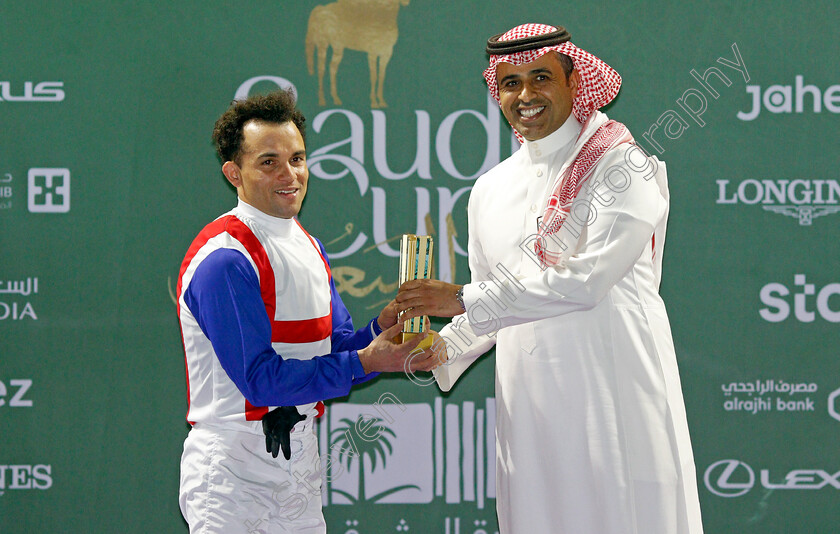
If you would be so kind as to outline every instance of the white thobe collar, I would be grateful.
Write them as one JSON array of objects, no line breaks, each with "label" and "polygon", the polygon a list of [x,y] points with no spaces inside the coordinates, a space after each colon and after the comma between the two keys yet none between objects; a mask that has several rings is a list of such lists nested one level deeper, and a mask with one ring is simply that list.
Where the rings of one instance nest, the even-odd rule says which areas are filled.
[{"label": "white thobe collar", "polygon": [[524,145],[528,152],[529,157],[532,161],[544,158],[549,156],[561,149],[571,146],[581,133],[582,125],[571,113],[567,119],[561,127],[545,137],[534,141],[525,140]]},{"label": "white thobe collar", "polygon": [[286,237],[290,236],[292,231],[297,224],[294,218],[280,218],[269,215],[252,206],[241,199],[238,199],[237,210],[241,212],[243,215],[256,221],[271,234],[280,237]]}]

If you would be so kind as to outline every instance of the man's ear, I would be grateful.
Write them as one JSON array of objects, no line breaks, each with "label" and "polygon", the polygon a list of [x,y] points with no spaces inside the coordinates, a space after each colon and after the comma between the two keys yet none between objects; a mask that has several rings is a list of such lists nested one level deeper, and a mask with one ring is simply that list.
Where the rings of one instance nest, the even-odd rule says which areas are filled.
[{"label": "man's ear", "polygon": [[581,80],[579,72],[575,69],[570,73],[569,80],[569,85],[571,89],[572,97],[573,99],[577,96],[580,85],[580,80]]},{"label": "man's ear", "polygon": [[242,184],[241,173],[239,166],[235,162],[231,161],[226,161],[222,166],[222,171],[227,179],[235,188],[239,188]]}]

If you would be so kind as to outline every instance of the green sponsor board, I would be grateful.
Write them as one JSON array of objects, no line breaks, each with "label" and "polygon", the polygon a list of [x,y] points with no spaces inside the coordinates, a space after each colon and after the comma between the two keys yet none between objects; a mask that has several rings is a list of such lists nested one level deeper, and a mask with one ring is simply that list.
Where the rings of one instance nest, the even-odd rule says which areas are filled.
[{"label": "green sponsor board", "polygon": [[[641,146],[667,162],[672,202],[662,288],[674,334],[693,443],[706,533],[834,533],[840,493],[836,447],[840,433],[840,365],[836,349],[840,319],[840,181],[836,145],[840,107],[840,72],[834,36],[838,9],[832,2],[680,5],[638,2],[594,6],[556,3],[340,1],[318,2],[27,2],[0,6],[0,365],[0,532],[186,532],[177,503],[180,452],[187,432],[184,361],[173,297],[180,261],[197,231],[236,202],[209,141],[213,123],[234,97],[293,85],[306,116],[311,185],[299,220],[326,245],[337,285],[358,326],[395,295],[401,234],[433,235],[436,277],[460,283],[468,282],[466,206],[473,180],[519,146],[481,78],[486,38],[526,21],[565,25],[576,44],[600,56],[624,77],[620,96],[604,111],[627,125]],[[471,368],[449,394],[401,375],[378,379],[329,404],[317,430],[325,464],[324,509],[330,533],[429,532],[464,534],[495,532],[494,355],[490,353]]]}]

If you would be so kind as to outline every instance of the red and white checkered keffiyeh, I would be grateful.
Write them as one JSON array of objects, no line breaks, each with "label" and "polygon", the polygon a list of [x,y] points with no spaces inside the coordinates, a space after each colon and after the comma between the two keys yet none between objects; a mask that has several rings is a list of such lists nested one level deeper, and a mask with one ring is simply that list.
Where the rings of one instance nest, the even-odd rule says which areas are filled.
[{"label": "red and white checkered keffiyeh", "polygon": [[579,142],[586,133],[597,127],[594,133],[584,142],[575,156],[573,163],[551,183],[551,192],[538,229],[535,250],[543,268],[564,263],[564,251],[572,252],[571,247],[561,248],[552,237],[559,232],[570,213],[575,199],[587,183],[600,159],[610,150],[623,143],[634,143],[633,137],[622,123],[612,120],[607,120],[605,114],[595,113],[584,123]]},{"label": "red and white checkered keffiyeh", "polygon": [[[574,101],[572,112],[579,122],[584,123],[594,111],[608,104],[618,94],[621,84],[621,76],[602,60],[567,41],[557,45],[503,55],[490,55],[489,67],[483,73],[491,94],[497,102],[500,102],[496,72],[498,63],[502,62],[519,65],[531,62],[552,50],[570,56],[581,78],[577,94]],[[500,42],[541,35],[557,31],[558,28],[548,25],[531,23],[515,27],[498,38]],[[524,140],[516,132],[520,142]]]}]

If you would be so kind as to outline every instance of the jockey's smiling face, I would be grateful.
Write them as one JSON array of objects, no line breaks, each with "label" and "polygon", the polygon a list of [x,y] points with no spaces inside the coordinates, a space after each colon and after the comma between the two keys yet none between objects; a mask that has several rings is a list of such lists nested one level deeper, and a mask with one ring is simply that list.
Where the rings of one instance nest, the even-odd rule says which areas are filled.
[{"label": "jockey's smiling face", "polygon": [[237,190],[239,198],[252,206],[269,215],[280,218],[292,218],[298,214],[307,190],[309,173],[306,161],[306,152],[304,140],[296,125],[290,121],[281,124],[252,120],[245,124],[242,130],[244,140],[239,164],[232,161],[226,162],[222,168],[224,174]]}]

